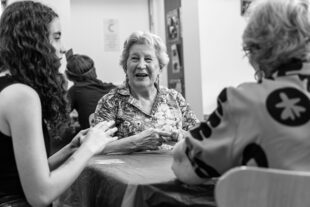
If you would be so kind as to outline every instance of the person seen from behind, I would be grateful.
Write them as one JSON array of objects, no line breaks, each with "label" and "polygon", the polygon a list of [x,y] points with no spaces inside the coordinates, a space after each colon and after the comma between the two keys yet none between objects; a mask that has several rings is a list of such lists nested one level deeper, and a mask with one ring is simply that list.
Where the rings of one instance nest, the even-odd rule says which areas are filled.
[{"label": "person seen from behind", "polygon": [[242,36],[243,42],[243,48],[255,72],[258,82],[244,83],[236,87],[228,87],[222,90],[217,99],[217,107],[205,123],[201,121],[200,125],[190,130],[185,139],[178,143],[174,150],[174,161],[172,167],[175,174],[181,181],[191,184],[200,184],[212,177],[217,177],[234,167],[244,165],[253,165],[261,167],[291,170],[310,171],[310,141],[309,137],[310,131],[310,61],[309,57],[310,25],[309,0],[258,0],[252,2],[248,12],[248,22]]},{"label": "person seen from behind", "polygon": [[111,89],[117,87],[111,83],[107,83],[103,82],[97,78],[96,70],[93,59],[88,56],[79,54],[73,54],[73,50],[69,50],[66,54],[67,62],[65,73],[68,79],[73,82],[73,86],[70,87],[68,91],[68,98],[71,106],[71,110],[76,110],[78,114],[78,119],[81,129],[89,128],[90,124],[89,123],[90,115],[94,113],[98,102],[100,98],[111,90]]}]

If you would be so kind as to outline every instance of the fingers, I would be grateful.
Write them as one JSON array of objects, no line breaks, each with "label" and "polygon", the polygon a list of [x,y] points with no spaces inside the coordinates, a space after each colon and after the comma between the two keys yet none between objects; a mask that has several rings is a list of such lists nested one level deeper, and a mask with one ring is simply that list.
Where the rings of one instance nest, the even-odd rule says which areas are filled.
[{"label": "fingers", "polygon": [[161,146],[163,142],[160,140],[156,143],[156,146]]},{"label": "fingers", "polygon": [[168,142],[170,141],[172,137],[172,133],[160,130],[156,130],[156,139],[157,137],[160,141],[162,145],[162,142]]},{"label": "fingers", "polygon": [[100,129],[105,131],[106,130],[113,126],[115,123],[114,121],[102,121],[104,122],[99,122],[98,124],[93,127],[93,129]]},{"label": "fingers", "polygon": [[169,142],[170,141],[169,137],[162,136],[161,138],[163,141],[164,142]]},{"label": "fingers", "polygon": [[118,129],[116,127],[112,127],[114,128],[109,129],[106,131],[105,132],[106,134],[110,136],[114,134]]},{"label": "fingers", "polygon": [[157,130],[157,133],[161,136],[169,137],[173,134],[172,133],[160,130]]},{"label": "fingers", "polygon": [[178,140],[181,135],[180,134],[182,133],[176,132],[172,132],[171,136],[171,140],[174,141],[178,141]]},{"label": "fingers", "polygon": [[118,140],[118,137],[112,137],[108,140],[111,142]]},{"label": "fingers", "polygon": [[153,146],[148,149],[152,150],[157,150],[158,148],[158,146]]}]

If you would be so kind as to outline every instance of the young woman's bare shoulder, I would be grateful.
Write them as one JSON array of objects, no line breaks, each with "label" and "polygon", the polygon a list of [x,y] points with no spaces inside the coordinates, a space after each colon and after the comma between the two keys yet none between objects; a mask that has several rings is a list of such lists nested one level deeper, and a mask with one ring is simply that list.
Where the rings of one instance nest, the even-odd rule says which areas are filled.
[{"label": "young woman's bare shoulder", "polygon": [[39,96],[36,91],[32,88],[24,84],[18,83],[17,83],[9,86],[2,90],[0,94],[0,99],[3,105],[4,104],[14,104],[12,105],[21,104],[26,104],[31,103],[35,104],[38,103],[39,99]]}]

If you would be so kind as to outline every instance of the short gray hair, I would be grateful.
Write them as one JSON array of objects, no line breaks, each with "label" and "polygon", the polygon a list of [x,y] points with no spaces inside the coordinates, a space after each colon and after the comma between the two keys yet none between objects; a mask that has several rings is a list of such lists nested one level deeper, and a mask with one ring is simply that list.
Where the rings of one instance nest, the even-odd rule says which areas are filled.
[{"label": "short gray hair", "polygon": [[308,46],[310,33],[309,8],[309,4],[308,0],[257,0],[252,2],[248,11],[249,20],[243,34],[243,48],[248,56],[251,63],[257,64],[267,77],[271,75],[276,68],[294,58],[299,59],[303,61],[307,61],[307,56],[309,52]]},{"label": "short gray hair", "polygon": [[159,61],[160,69],[164,68],[168,63],[169,61],[169,56],[168,56],[166,47],[164,43],[160,37],[152,33],[148,32],[137,31],[130,34],[130,35],[124,43],[123,49],[120,60],[120,64],[123,68],[126,73],[127,68],[126,64],[129,56],[130,48],[135,44],[143,44],[153,46],[155,50],[157,57]]}]

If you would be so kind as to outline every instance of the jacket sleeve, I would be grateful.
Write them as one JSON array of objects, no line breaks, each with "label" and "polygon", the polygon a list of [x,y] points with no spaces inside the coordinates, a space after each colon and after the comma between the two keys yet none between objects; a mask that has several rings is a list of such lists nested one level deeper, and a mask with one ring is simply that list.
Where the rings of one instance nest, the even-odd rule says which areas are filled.
[{"label": "jacket sleeve", "polygon": [[177,146],[174,152],[174,159],[173,170],[178,178],[182,181],[188,183],[201,183],[208,178],[213,177],[217,177],[232,167],[235,161],[232,155],[233,145],[235,141],[236,137],[237,123],[231,113],[231,100],[229,100],[234,98],[229,93],[229,89],[225,88],[219,95],[217,101],[217,109],[209,116],[208,120],[191,129],[187,134],[185,140]]}]

